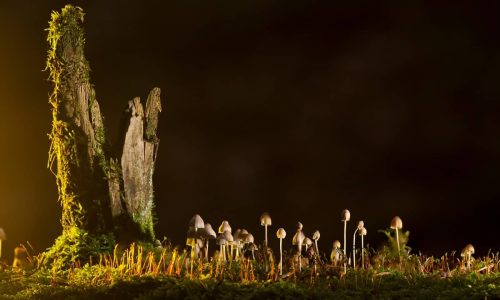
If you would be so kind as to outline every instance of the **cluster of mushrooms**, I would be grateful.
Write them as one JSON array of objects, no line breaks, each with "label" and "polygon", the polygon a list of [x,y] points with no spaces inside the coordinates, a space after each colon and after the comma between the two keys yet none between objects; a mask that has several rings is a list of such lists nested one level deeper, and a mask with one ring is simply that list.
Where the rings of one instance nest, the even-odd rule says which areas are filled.
[{"label": "cluster of mushrooms", "polygon": [[[244,257],[255,260],[255,251],[259,250],[252,234],[245,229],[238,229],[233,231],[227,219],[223,221],[216,232],[209,223],[205,223],[199,214],[195,214],[190,221],[186,244],[191,249],[191,270],[195,259],[201,259],[208,261],[209,240],[214,240],[219,249],[214,256],[218,263],[229,261],[237,261]],[[344,237],[343,250],[339,240],[334,241],[329,261],[335,266],[343,265],[345,271],[350,264],[355,270],[357,261],[356,252],[356,236],[359,235],[361,242],[361,268],[365,269],[365,249],[364,238],[368,233],[363,220],[358,221],[353,237],[352,257],[347,255],[347,224],[351,219],[350,211],[346,209],[341,212],[341,221],[344,226]],[[298,222],[291,244],[297,248],[293,259],[300,272],[303,264],[302,256],[304,252],[309,262],[313,264],[315,269],[318,262],[322,263],[317,241],[321,238],[319,230],[314,231],[312,238],[306,237],[303,231],[303,224]],[[264,228],[264,241],[263,245],[265,257],[272,253],[268,247],[268,227],[273,224],[269,213],[263,213],[260,218],[261,224]],[[399,216],[395,216],[391,221],[390,228],[395,231],[399,260],[401,261],[400,231],[403,227],[403,222]],[[279,228],[276,233],[280,246],[278,270],[281,276],[283,273],[283,240],[288,236],[284,228]],[[469,269],[474,251],[473,245],[468,244],[462,252],[462,256]]]}]

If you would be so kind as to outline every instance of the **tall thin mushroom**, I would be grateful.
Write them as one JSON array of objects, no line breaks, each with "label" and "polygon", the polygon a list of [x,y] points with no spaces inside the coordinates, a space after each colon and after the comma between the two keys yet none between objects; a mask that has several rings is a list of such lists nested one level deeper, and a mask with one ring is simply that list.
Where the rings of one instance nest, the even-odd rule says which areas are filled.
[{"label": "tall thin mushroom", "polygon": [[216,234],[211,225],[212,224],[206,223],[205,222],[204,231],[204,238],[206,239],[205,248],[205,258],[208,262],[209,244],[209,240],[212,239],[216,239]]},{"label": "tall thin mushroom", "polygon": [[302,245],[304,241],[305,237],[306,238],[304,233],[302,231],[303,227],[302,223],[298,222],[297,227],[297,229],[292,241],[292,245],[293,245],[297,246],[298,252],[299,271],[301,271],[302,253]]},{"label": "tall thin mushroom", "polygon": [[467,244],[464,248],[461,253],[461,256],[465,258],[464,259],[466,262],[466,269],[469,270],[470,268],[472,257],[472,256],[475,252],[475,250],[472,244]]},{"label": "tall thin mushroom", "polygon": [[346,248],[347,242],[347,223],[350,219],[350,214],[349,210],[345,209],[344,209],[341,214],[341,222],[345,223],[344,224],[344,251],[343,253],[345,262],[344,263],[344,271],[346,271],[347,267],[347,246]]},{"label": "tall thin mushroom", "polygon": [[359,221],[356,229],[353,236],[353,267],[355,270],[356,266],[356,233],[363,228],[364,228],[364,221]]},{"label": "tall thin mushroom", "polygon": [[333,243],[333,248],[330,256],[330,260],[332,264],[336,267],[338,264],[340,260],[341,256],[341,245],[340,241],[336,240]]},{"label": "tall thin mushroom", "polygon": [[362,262],[362,266],[363,270],[365,268],[365,264],[364,243],[364,236],[368,235],[367,234],[367,230],[364,226],[360,231],[361,241],[361,248]]},{"label": "tall thin mushroom", "polygon": [[402,229],[403,225],[401,218],[399,216],[395,216],[391,221],[391,223],[390,227],[396,231],[396,240],[397,242],[398,256],[401,263],[400,241],[399,240],[399,230]]},{"label": "tall thin mushroom", "polygon": [[318,241],[320,238],[320,234],[319,230],[316,230],[313,234],[313,239],[315,244],[315,248],[318,259],[321,260],[319,253],[318,242]]},{"label": "tall thin mushroom", "polygon": [[272,221],[270,216],[269,213],[266,212],[262,214],[260,218],[261,226],[264,226],[265,230],[265,240],[264,245],[267,249],[268,245],[268,240],[267,227],[272,225]]},{"label": "tall thin mushroom", "polygon": [[286,236],[286,232],[283,228],[279,228],[277,232],[277,237],[280,241],[280,263],[279,261],[280,276],[282,276],[283,264],[283,257],[282,242],[283,240]]}]

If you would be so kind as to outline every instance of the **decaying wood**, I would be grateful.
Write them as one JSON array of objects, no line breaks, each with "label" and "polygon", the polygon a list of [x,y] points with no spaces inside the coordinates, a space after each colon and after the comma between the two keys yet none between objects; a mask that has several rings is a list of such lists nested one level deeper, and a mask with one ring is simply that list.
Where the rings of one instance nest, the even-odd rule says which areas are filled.
[{"label": "decaying wood", "polygon": [[49,31],[49,40],[51,47],[49,53],[48,66],[54,86],[50,101],[53,113],[53,130],[51,136],[52,143],[49,160],[58,182],[59,194],[63,209],[62,223],[64,231],[75,227],[91,232],[115,232],[118,237],[128,230],[127,239],[153,240],[154,236],[153,225],[153,175],[159,141],[156,134],[158,123],[158,115],[161,110],[160,89],[155,87],[148,96],[145,109],[138,97],[129,102],[127,110],[128,124],[119,156],[115,157],[107,150],[109,143],[104,128],[103,119],[94,90],[89,80],[89,69],[84,54],[84,40],[82,27],[83,13],[78,7],[66,6],[60,14],[54,14]]}]

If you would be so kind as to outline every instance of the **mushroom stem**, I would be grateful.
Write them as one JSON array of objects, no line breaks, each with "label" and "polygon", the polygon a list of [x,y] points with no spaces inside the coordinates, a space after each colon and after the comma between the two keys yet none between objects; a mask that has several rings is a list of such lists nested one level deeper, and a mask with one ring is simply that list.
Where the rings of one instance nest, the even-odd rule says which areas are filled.
[{"label": "mushroom stem", "polygon": [[301,264],[302,260],[301,258],[302,254],[301,256],[301,251],[302,243],[299,242],[298,245],[298,256],[299,268],[299,272],[301,272]]},{"label": "mushroom stem", "polygon": [[1,259],[2,249],[2,241],[0,238],[0,257]]},{"label": "mushroom stem", "polygon": [[265,248],[267,248],[268,244],[268,238],[267,227],[268,225],[266,224],[264,225],[265,229],[265,244],[264,242]]},{"label": "mushroom stem", "polygon": [[205,245],[205,261],[207,261],[208,263],[209,259],[209,241],[207,238]]},{"label": "mushroom stem", "polygon": [[252,248],[252,259],[255,260],[254,248],[253,250]]},{"label": "mushroom stem", "polygon": [[364,235],[361,235],[361,250],[362,262],[362,266],[363,270],[365,268],[365,264],[364,249]]},{"label": "mushroom stem", "polygon": [[346,273],[347,265],[347,260],[346,243],[347,238],[346,236],[347,226],[347,222],[345,219],[344,224],[344,254],[343,252],[344,258],[344,270]]},{"label": "mushroom stem", "polygon": [[356,245],[356,234],[358,230],[358,228],[357,228],[354,233],[353,238],[353,267],[355,270],[356,266],[356,247],[355,249]]},{"label": "mushroom stem", "polygon": [[316,238],[315,242],[315,246],[316,254],[318,258],[319,260],[320,258],[318,246],[318,241]]},{"label": "mushroom stem", "polygon": [[398,253],[399,261],[401,262],[400,246],[399,237],[399,232],[398,234],[399,229],[397,227],[396,229],[396,235],[397,245]]},{"label": "mushroom stem", "polygon": [[282,276],[282,271],[283,267],[282,260],[282,243],[283,239],[281,237],[280,239],[280,261],[279,265],[280,271],[280,276]]}]

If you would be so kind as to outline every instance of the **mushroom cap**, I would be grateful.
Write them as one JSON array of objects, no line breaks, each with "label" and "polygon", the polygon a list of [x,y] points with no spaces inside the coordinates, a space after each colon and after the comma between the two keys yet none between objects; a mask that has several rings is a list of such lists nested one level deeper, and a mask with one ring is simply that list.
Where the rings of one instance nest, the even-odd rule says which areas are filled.
[{"label": "mushroom cap", "polygon": [[316,230],[313,234],[313,240],[319,240],[320,238],[320,234],[319,230]]},{"label": "mushroom cap", "polygon": [[219,245],[225,245],[227,244],[227,240],[225,238],[223,234],[220,234],[216,239],[216,244]]},{"label": "mushroom cap", "polygon": [[346,209],[344,209],[341,214],[341,221],[344,222],[350,221],[350,211]]},{"label": "mushroom cap", "polygon": [[2,240],[2,241],[7,239],[6,234],[3,228],[0,228],[0,240]]},{"label": "mushroom cap", "polygon": [[251,234],[249,233],[245,235],[244,242],[247,243],[254,243],[254,236]]},{"label": "mushroom cap", "polygon": [[219,227],[218,232],[221,233],[226,232],[224,231],[229,231],[231,233],[232,231],[231,226],[230,226],[228,221],[224,220]]},{"label": "mushroom cap", "polygon": [[232,232],[226,231],[225,231],[221,234],[223,235],[225,240],[228,242],[234,242],[234,238],[231,233]]},{"label": "mushroom cap", "polygon": [[303,228],[303,224],[300,222],[298,222],[296,226],[297,230],[302,230]]},{"label": "mushroom cap", "polygon": [[303,242],[305,245],[310,246],[313,244],[312,240],[310,238],[306,237]]},{"label": "mushroom cap", "polygon": [[333,242],[333,248],[335,249],[339,249],[341,248],[341,244],[340,241],[336,240]]},{"label": "mushroom cap", "polygon": [[277,231],[277,238],[280,239],[284,239],[286,236],[286,232],[283,228],[279,228]]},{"label": "mushroom cap", "polygon": [[241,234],[241,229],[236,229],[236,230],[233,235],[234,240],[237,241],[241,241],[243,240],[243,236]]},{"label": "mushroom cap", "polygon": [[292,241],[292,245],[297,245],[302,244],[305,238],[306,238],[304,234],[301,230],[297,230],[296,234],[294,236]]},{"label": "mushroom cap", "polygon": [[359,234],[361,236],[366,236],[367,234],[367,229],[364,227],[360,229]]},{"label": "mushroom cap", "polygon": [[475,250],[472,244],[467,244],[462,251],[461,254],[462,257],[471,255],[475,253]]},{"label": "mushroom cap", "polygon": [[360,229],[364,228],[364,221],[360,220],[358,223],[357,228],[358,230],[362,230]]},{"label": "mushroom cap", "polygon": [[189,226],[194,228],[195,230],[200,229],[205,227],[204,222],[200,215],[196,214],[191,219],[189,223]]},{"label": "mushroom cap", "polygon": [[390,228],[393,229],[402,229],[403,225],[401,218],[399,216],[395,216],[391,221]]},{"label": "mushroom cap", "polygon": [[248,235],[249,233],[246,229],[242,229],[240,233],[240,235]]},{"label": "mushroom cap", "polygon": [[269,213],[265,212],[261,215],[260,219],[261,225],[262,226],[266,226],[264,225],[270,226],[272,225],[272,221],[270,216]]},{"label": "mushroom cap", "polygon": [[204,232],[204,234],[205,238],[210,239],[214,239],[216,238],[216,234],[212,227],[210,223],[205,223]]}]

